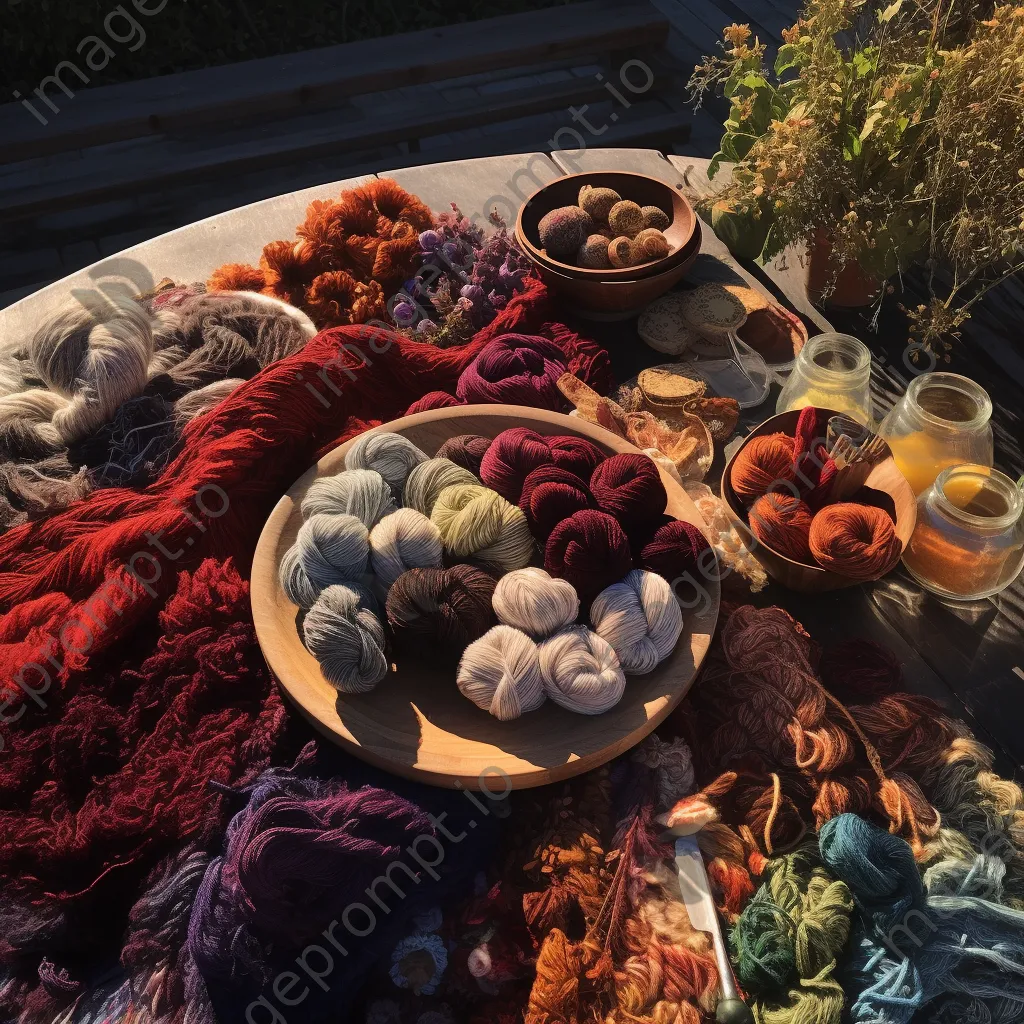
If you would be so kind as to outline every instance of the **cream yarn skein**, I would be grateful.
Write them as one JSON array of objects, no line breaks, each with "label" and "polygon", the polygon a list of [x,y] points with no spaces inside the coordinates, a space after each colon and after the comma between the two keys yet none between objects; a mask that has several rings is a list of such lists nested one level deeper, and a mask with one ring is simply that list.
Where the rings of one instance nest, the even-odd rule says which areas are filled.
[{"label": "cream yarn skein", "polygon": [[364,434],[357,438],[345,455],[345,465],[347,469],[369,469],[377,471],[391,487],[396,499],[400,498],[406,480],[413,468],[419,464],[428,460],[428,456],[404,436],[389,432]]},{"label": "cream yarn skein", "polygon": [[405,483],[402,500],[405,506],[413,508],[427,516],[431,515],[438,496],[447,487],[461,484],[480,485],[480,480],[468,470],[445,458],[433,458],[416,466],[410,473]]},{"label": "cream yarn skein", "polygon": [[546,700],[537,646],[529,636],[507,625],[498,625],[468,646],[464,652],[457,669],[457,684],[461,692],[478,706],[502,721],[512,720],[539,707]]},{"label": "cream yarn skein", "polygon": [[553,578],[544,570],[533,566],[509,572],[498,581],[491,603],[499,621],[516,628],[535,638],[545,638],[575,620],[579,612],[579,599],[573,586],[565,580]]},{"label": "cream yarn skein", "polygon": [[639,569],[632,571],[621,581],[606,588],[593,601],[590,612],[593,630],[611,644],[626,674],[643,674],[650,671],[672,652],[683,628],[682,615],[669,584],[662,576]]},{"label": "cream yarn skein", "polygon": [[431,517],[439,529],[444,547],[458,558],[472,557],[476,560],[493,563],[506,572],[521,568],[528,564],[534,554],[534,543],[524,513],[496,492],[483,486],[455,485],[444,489],[438,496]]},{"label": "cream yarn skein", "polygon": [[565,628],[539,645],[539,657],[545,692],[554,702],[572,712],[594,715],[603,713],[619,702],[625,690],[625,678],[619,660],[610,644],[604,639],[584,626],[574,625]]},{"label": "cream yarn skein", "polygon": [[384,629],[374,610],[375,603],[371,595],[359,585],[350,583],[329,586],[324,590],[305,616],[303,624],[303,634],[307,648],[319,662],[324,676],[341,693],[355,694],[368,692],[387,675],[389,669]]},{"label": "cream yarn skein", "polygon": [[301,503],[301,512],[304,519],[320,514],[342,515],[355,515],[367,528],[371,529],[386,516],[394,512],[397,508],[391,488],[378,471],[363,469],[350,469],[332,476],[317,479],[309,488]]},{"label": "cream yarn skein", "polygon": [[441,537],[437,527],[429,518],[412,508],[402,508],[382,518],[369,534],[370,556],[371,567],[377,579],[386,591],[402,573],[412,568],[440,568],[442,563],[442,546]]}]

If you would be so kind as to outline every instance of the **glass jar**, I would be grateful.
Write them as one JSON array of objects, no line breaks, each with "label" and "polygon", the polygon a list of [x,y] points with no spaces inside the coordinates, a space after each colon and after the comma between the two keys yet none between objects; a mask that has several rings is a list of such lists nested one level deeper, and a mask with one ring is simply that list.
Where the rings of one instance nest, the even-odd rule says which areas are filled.
[{"label": "glass jar", "polygon": [[1024,495],[1008,476],[987,466],[975,463],[946,468],[918,499],[916,526],[902,558],[905,568],[923,587],[941,596],[961,600],[976,600],[994,595],[1010,584],[1024,566]]},{"label": "glass jar", "polygon": [[793,370],[786,382],[779,397],[776,410],[779,413],[811,406],[834,410],[867,425],[872,423],[870,384],[871,359],[868,348],[854,336],[828,332],[810,339],[797,356]]},{"label": "glass jar", "polygon": [[946,467],[974,462],[989,467],[993,464],[993,437],[990,422],[992,402],[985,390],[968,378],[948,372],[933,372],[920,375],[911,382],[904,396],[883,420],[878,433],[889,443],[896,464],[916,494],[921,494]]}]

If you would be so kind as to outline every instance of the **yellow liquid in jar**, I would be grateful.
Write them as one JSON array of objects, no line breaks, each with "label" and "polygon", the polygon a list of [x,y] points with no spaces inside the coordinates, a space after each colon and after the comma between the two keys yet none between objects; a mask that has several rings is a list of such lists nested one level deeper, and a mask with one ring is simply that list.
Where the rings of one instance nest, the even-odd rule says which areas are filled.
[{"label": "yellow liquid in jar", "polygon": [[869,426],[869,419],[865,409],[852,401],[846,395],[825,390],[812,388],[790,400],[785,411],[795,411],[808,406],[834,410],[835,412],[844,414],[864,425]]},{"label": "yellow liquid in jar", "polygon": [[[915,495],[919,495],[932,484],[942,470],[964,462],[964,458],[949,451],[942,441],[924,433],[914,433],[887,439],[893,454],[895,464],[910,485]],[[970,481],[960,481],[967,486]]]}]

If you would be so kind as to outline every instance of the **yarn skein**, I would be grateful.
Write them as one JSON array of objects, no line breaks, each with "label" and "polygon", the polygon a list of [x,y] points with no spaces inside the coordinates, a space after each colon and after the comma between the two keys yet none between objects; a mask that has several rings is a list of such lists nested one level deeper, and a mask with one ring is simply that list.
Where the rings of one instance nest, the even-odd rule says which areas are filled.
[{"label": "yarn skein", "polygon": [[895,567],[902,554],[902,544],[888,515],[879,508],[847,502],[840,502],[824,507],[815,514],[809,529],[809,545],[811,554],[822,567],[856,581],[863,582],[879,579]]},{"label": "yarn skein", "polygon": [[733,462],[730,477],[730,483],[735,494],[744,504],[748,505],[775,486],[791,483],[795,477],[794,454],[794,439],[782,432],[751,438],[737,454]]},{"label": "yarn skein", "polygon": [[426,516],[430,516],[438,496],[445,487],[461,484],[480,485],[479,479],[470,471],[446,458],[434,458],[421,463],[414,468],[406,481],[403,493],[403,504],[420,512]]},{"label": "yarn skein", "polygon": [[500,622],[514,627],[537,639],[548,636],[575,620],[579,611],[579,600],[573,587],[565,580],[553,578],[541,568],[527,567],[508,573],[499,580],[493,594],[492,602],[495,613]]},{"label": "yarn skein", "polygon": [[514,503],[519,503],[525,478],[532,471],[544,465],[554,465],[573,473],[584,480],[588,480],[593,471],[605,458],[604,453],[589,440],[573,435],[544,436],[527,427],[514,427],[502,432],[495,438],[481,462],[480,475],[482,481]]},{"label": "yarn skein", "polygon": [[656,574],[642,570],[632,570],[622,581],[605,588],[594,600],[589,614],[595,632],[611,644],[626,674],[646,674],[672,653],[683,628],[681,611],[666,580]]},{"label": "yarn skein", "polygon": [[317,514],[306,520],[300,528],[294,544],[282,560],[279,576],[284,590],[291,600],[303,607],[309,607],[309,594],[318,592],[331,585],[349,581],[356,581],[367,572],[369,553],[369,536],[365,525],[356,516]]},{"label": "yarn skein", "polygon": [[397,508],[391,488],[377,471],[363,469],[348,469],[333,476],[320,478],[312,483],[301,502],[301,512],[304,520],[319,514],[352,515],[359,519],[368,529],[372,529],[380,520],[394,512]]},{"label": "yarn skein", "polygon": [[377,579],[386,591],[405,571],[414,568],[441,567],[442,549],[441,537],[437,527],[428,517],[412,508],[402,508],[382,518],[369,534],[370,564]]},{"label": "yarn skein", "polygon": [[414,467],[428,460],[428,456],[404,436],[394,433],[369,432],[357,438],[345,454],[345,465],[347,469],[368,469],[377,471],[391,488],[396,500],[400,498],[407,478]]},{"label": "yarn skein", "polygon": [[492,443],[492,439],[480,435],[464,434],[451,437],[441,445],[436,454],[436,458],[445,458],[466,469],[479,478],[481,461]]},{"label": "yarn skein", "polygon": [[622,453],[608,458],[593,471],[590,480],[590,489],[600,510],[612,515],[628,530],[656,519],[664,513],[667,502],[667,494],[656,465],[647,455]]},{"label": "yarn skein", "polygon": [[586,482],[574,473],[554,465],[545,465],[532,470],[525,479],[518,504],[524,513],[532,533],[539,542],[545,543],[555,527],[576,512],[589,508],[596,509],[596,503]]},{"label": "yarn skein", "polygon": [[416,655],[439,660],[458,659],[469,644],[485,634],[496,622],[492,605],[495,579],[474,566],[459,564],[448,569],[428,568],[411,569],[399,576],[388,592],[386,604],[387,620],[394,634],[395,644]]},{"label": "yarn skein", "polygon": [[659,527],[648,542],[642,546],[639,559],[641,567],[659,575],[671,583],[685,577],[687,573],[693,574],[700,571],[700,558],[711,547],[699,528],[683,520],[674,520]]},{"label": "yarn skein", "polygon": [[430,518],[438,528],[445,549],[457,558],[472,557],[483,562],[492,563],[507,572],[527,566],[533,555],[534,543],[522,511],[494,491],[482,486],[465,484],[445,488],[438,496]]},{"label": "yarn skein", "polygon": [[586,509],[575,513],[554,528],[546,543],[544,567],[550,575],[566,580],[573,586],[582,604],[587,605],[601,591],[612,583],[622,579],[632,569],[632,559],[627,538],[618,522],[607,513]]},{"label": "yarn skein", "polygon": [[500,623],[467,647],[459,663],[456,680],[460,692],[479,707],[502,721],[512,720],[541,706],[546,699],[537,645],[528,635],[510,626]]},{"label": "yarn skein", "polygon": [[583,625],[570,625],[551,636],[539,646],[540,667],[546,694],[551,700],[570,711],[593,715],[603,713],[619,702],[625,690],[625,677],[614,649],[605,639]]},{"label": "yarn skein", "polygon": [[749,510],[749,527],[754,537],[769,548],[790,559],[807,564],[814,564],[809,544],[809,536],[813,515],[804,501],[790,494],[768,492],[755,499]]},{"label": "yarn skein", "polygon": [[364,693],[374,688],[388,673],[384,628],[374,611],[376,604],[371,594],[358,584],[347,583],[326,587],[306,615],[302,625],[306,646],[320,664],[324,677],[340,692],[353,694]]},{"label": "yarn skein", "polygon": [[564,353],[553,342],[541,337],[512,334],[497,337],[487,344],[459,377],[456,392],[458,398],[468,403],[495,403],[521,405],[559,411],[565,406],[565,400],[557,386],[557,381],[568,369]]}]

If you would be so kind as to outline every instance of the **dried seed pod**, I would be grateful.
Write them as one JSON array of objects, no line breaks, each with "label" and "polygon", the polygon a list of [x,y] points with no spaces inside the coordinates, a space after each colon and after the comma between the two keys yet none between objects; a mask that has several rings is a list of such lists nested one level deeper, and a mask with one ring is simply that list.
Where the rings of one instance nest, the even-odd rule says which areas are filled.
[{"label": "dried seed pod", "polygon": [[660,208],[656,206],[651,205],[642,207],[643,223],[643,228],[654,228],[664,232],[671,224],[671,218]]},{"label": "dried seed pod", "polygon": [[668,241],[662,232],[653,228],[644,228],[632,240],[632,258],[634,263],[640,263],[649,262],[660,259],[668,255],[670,248]]},{"label": "dried seed pod", "polygon": [[538,225],[538,232],[542,248],[551,256],[555,258],[573,256],[593,231],[593,221],[585,211],[575,205],[553,209],[543,216]]},{"label": "dried seed pod", "polygon": [[613,189],[588,185],[583,185],[578,195],[578,205],[583,209],[597,222],[603,222],[607,219],[609,212],[614,205],[621,200],[620,195]]},{"label": "dried seed pod", "polygon": [[600,234],[592,234],[579,249],[576,260],[578,266],[591,269],[604,269],[611,266],[608,250],[608,240]]},{"label": "dried seed pod", "polygon": [[618,236],[624,235],[632,239],[643,227],[643,214],[640,206],[631,200],[622,200],[614,205],[608,213],[608,225]]}]

